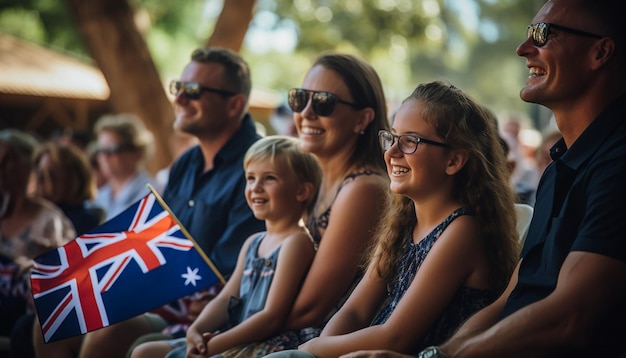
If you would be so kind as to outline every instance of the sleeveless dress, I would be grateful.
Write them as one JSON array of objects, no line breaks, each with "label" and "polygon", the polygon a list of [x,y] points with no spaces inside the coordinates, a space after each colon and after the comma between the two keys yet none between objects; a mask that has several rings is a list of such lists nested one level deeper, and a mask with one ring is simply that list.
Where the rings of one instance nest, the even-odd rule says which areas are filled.
[{"label": "sleeveless dress", "polygon": [[[228,309],[228,324],[220,330],[225,331],[237,325],[264,308],[269,290],[274,276],[279,253],[282,245],[275,249],[269,256],[263,257],[258,257],[258,248],[266,233],[262,232],[251,243],[246,254],[245,265],[240,286],[239,297],[231,297]],[[186,342],[185,338],[176,340],[176,347],[165,356],[168,358],[184,358],[186,354]]]},{"label": "sleeveless dress", "polygon": [[[414,244],[411,235],[407,235],[407,242],[396,265],[397,276],[395,280],[388,284],[388,298],[385,304],[373,320],[371,325],[379,325],[386,322],[406,292],[415,277],[417,272],[436,241],[453,220],[463,215],[473,215],[470,209],[460,207],[447,217],[422,240]],[[428,346],[441,344],[467,319],[476,312],[492,302],[496,297],[495,293],[490,290],[478,289],[462,286],[455,294],[451,302],[446,309],[424,336],[421,340],[418,348],[414,353],[416,354],[424,348]]]},{"label": "sleeveless dress", "polygon": [[[355,278],[346,294],[324,320],[323,324],[317,327],[311,327],[305,328],[299,331],[285,331],[262,342],[245,345],[228,350],[214,357],[227,358],[248,358],[263,357],[270,353],[292,349],[296,349],[301,344],[319,335],[325,324],[343,304],[357,284],[362,276],[362,271]],[[328,227],[331,210],[334,203],[341,190],[346,184],[363,175],[381,175],[370,170],[364,170],[346,175],[336,192],[331,204],[323,213],[316,217],[311,215],[307,221],[306,225],[314,241],[316,248],[322,240],[322,236],[320,230]]]},{"label": "sleeveless dress", "polygon": [[242,277],[240,288],[239,297],[231,297],[229,308],[229,328],[234,326],[240,323],[264,308],[272,281],[274,276],[279,253],[282,245],[276,248],[269,256],[263,257],[258,257],[258,248],[266,233],[260,233],[253,241],[248,249],[245,266]]}]

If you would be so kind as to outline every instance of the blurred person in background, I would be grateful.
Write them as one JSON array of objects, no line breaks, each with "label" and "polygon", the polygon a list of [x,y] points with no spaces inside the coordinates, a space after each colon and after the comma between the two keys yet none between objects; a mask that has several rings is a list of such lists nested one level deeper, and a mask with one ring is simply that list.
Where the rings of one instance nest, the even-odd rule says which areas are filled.
[{"label": "blurred person in background", "polygon": [[501,136],[507,143],[509,147],[509,161],[512,166],[511,184],[518,198],[517,202],[533,205],[535,200],[536,185],[539,175],[536,163],[535,158],[527,155],[527,149],[521,135],[522,131],[520,120],[513,118],[501,125]]},{"label": "blurred person in background", "polygon": [[96,182],[86,155],[73,145],[66,145],[54,142],[46,142],[37,149],[34,156],[35,172],[35,194],[56,204],[70,220],[74,226],[77,235],[81,235],[102,223],[105,217],[104,209],[93,205],[88,205],[88,202],[94,200],[96,196]]},{"label": "blurred person in background", "polygon": [[[87,203],[95,198],[96,187],[94,177],[86,155],[76,146],[67,142],[48,141],[38,146],[33,156],[34,170],[34,191],[33,196],[48,200],[60,208],[73,225],[77,237],[95,228],[104,220],[105,214],[104,210]],[[34,313],[29,312],[20,319],[14,328],[11,337],[11,347],[13,356],[23,358],[34,357],[32,334],[41,334],[38,322],[33,328]]]},{"label": "blurred person in background", "polygon": [[156,180],[145,171],[145,161],[152,154],[153,135],[136,116],[129,114],[119,114],[117,115],[105,115],[98,120],[95,125],[95,131],[97,138],[97,157],[98,167],[106,178],[106,184],[99,188],[95,203],[106,210],[106,220],[111,219],[129,206],[150,192],[146,185],[150,184],[156,187]]},{"label": "blurred person in background", "polygon": [[286,104],[282,104],[271,114],[269,121],[272,128],[276,134],[283,135],[298,137],[298,133],[295,124],[293,120],[293,112]]},{"label": "blurred person in background", "polygon": [[9,129],[0,131],[0,204],[0,262],[0,336],[9,336],[18,318],[24,314],[33,311],[32,300],[28,283],[29,273],[34,257],[64,244],[75,238],[75,231],[71,223],[60,209],[45,199],[28,196],[27,191],[28,183],[33,169],[32,158],[37,142],[30,134],[16,130]]}]

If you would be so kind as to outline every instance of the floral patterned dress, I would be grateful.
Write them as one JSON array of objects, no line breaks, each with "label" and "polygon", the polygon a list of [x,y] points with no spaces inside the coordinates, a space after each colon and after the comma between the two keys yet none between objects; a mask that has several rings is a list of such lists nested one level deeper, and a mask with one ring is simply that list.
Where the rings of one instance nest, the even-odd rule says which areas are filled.
[{"label": "floral patterned dress", "polygon": [[[453,220],[463,215],[473,215],[468,208],[459,208],[447,217],[422,240],[414,245],[411,234],[407,235],[407,243],[396,265],[397,278],[387,286],[389,294],[386,303],[373,320],[371,325],[379,325],[386,322],[408,289],[421,265],[436,241]],[[455,294],[451,302],[443,313],[422,339],[416,353],[427,346],[441,344],[468,318],[474,313],[492,302],[495,298],[494,292],[466,287],[461,287]]]}]

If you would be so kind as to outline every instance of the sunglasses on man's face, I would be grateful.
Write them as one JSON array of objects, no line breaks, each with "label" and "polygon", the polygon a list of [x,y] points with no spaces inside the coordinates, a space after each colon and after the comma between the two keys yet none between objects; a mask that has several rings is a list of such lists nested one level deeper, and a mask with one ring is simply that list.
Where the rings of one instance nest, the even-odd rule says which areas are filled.
[{"label": "sunglasses on man's face", "polygon": [[358,108],[356,104],[339,99],[335,94],[323,91],[315,91],[298,88],[293,88],[288,91],[288,103],[293,112],[299,113],[305,109],[311,99],[313,112],[320,116],[330,116],[334,110],[337,103],[345,104],[353,107]]},{"label": "sunglasses on man's face", "polygon": [[551,29],[559,30],[560,31],[579,36],[588,37],[599,39],[605,37],[603,36],[584,31],[571,28],[550,23],[542,22],[537,23],[528,25],[527,30],[527,38],[532,38],[535,46],[539,47],[543,47],[547,43],[548,39]]},{"label": "sunglasses on man's face", "polygon": [[169,86],[170,94],[175,96],[182,90],[184,94],[188,99],[194,100],[199,99],[203,92],[217,93],[223,96],[232,96],[236,95],[236,93],[229,91],[207,87],[202,86],[197,82],[171,81]]}]

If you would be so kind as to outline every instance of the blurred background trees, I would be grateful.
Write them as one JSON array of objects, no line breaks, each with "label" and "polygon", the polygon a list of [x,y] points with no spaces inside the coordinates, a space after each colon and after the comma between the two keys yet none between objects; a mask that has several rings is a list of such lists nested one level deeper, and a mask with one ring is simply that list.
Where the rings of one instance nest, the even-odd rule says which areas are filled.
[{"label": "blurred background trees", "polygon": [[118,111],[139,111],[151,129],[164,133],[164,128],[171,128],[171,109],[163,85],[179,75],[193,49],[208,44],[217,44],[239,50],[251,65],[254,87],[276,90],[283,99],[286,89],[299,85],[311,63],[319,53],[326,51],[351,52],[368,60],[380,73],[392,109],[420,82],[445,79],[467,92],[501,116],[510,114],[531,119],[531,125],[542,126],[542,115],[536,107],[522,102],[517,95],[528,73],[523,59],[516,56],[515,49],[525,37],[526,27],[543,1],[489,0],[189,0],[183,2],[152,0],[0,0],[0,31],[10,33],[37,43],[52,46],[93,61],[102,70],[111,90],[111,100]]}]

